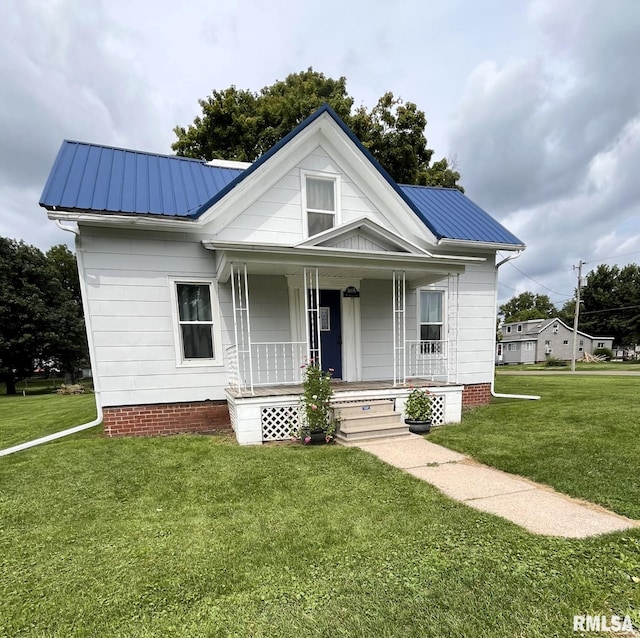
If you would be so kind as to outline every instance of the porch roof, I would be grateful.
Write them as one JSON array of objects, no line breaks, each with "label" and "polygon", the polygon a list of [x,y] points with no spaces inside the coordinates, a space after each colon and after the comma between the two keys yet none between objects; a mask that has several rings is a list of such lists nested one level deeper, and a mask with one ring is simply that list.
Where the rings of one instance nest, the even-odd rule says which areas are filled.
[{"label": "porch roof", "polygon": [[442,255],[432,255],[424,253],[381,251],[376,253],[333,247],[300,245],[289,247],[271,244],[257,244],[249,245],[239,242],[204,240],[203,244],[207,249],[216,251],[217,263],[217,279],[223,282],[229,280],[231,264],[239,262],[246,264],[248,272],[253,274],[302,275],[304,268],[318,267],[320,276],[342,277],[347,278],[392,279],[394,269],[406,272],[410,283],[425,285],[443,278],[450,274],[463,273],[466,265],[485,261],[485,258]]}]

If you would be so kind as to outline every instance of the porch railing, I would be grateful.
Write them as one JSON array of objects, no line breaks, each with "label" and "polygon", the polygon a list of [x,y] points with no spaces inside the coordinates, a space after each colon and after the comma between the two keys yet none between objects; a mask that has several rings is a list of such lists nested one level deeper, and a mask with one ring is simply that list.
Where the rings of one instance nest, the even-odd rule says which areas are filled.
[{"label": "porch railing", "polygon": [[407,341],[405,345],[406,359],[406,378],[420,378],[433,380],[448,381],[448,341]]},{"label": "porch railing", "polygon": [[302,383],[302,367],[307,357],[307,342],[253,342],[249,351],[239,353],[235,345],[227,348],[228,363],[230,375],[230,386],[238,390],[251,390],[256,386],[294,384]]},{"label": "porch railing", "polygon": [[[307,360],[307,343],[303,342],[253,342],[249,350],[239,352],[235,345],[226,349],[227,355],[230,387],[241,391],[252,390],[255,386],[298,384],[302,382],[302,366]],[[448,341],[405,341],[405,378],[418,378],[448,382],[449,367],[448,362]]]}]

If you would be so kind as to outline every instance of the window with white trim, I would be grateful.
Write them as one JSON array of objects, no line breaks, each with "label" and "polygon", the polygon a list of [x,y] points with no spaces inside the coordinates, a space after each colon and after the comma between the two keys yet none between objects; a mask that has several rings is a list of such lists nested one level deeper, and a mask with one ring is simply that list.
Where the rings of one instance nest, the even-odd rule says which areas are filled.
[{"label": "window with white trim", "polygon": [[509,333],[511,333],[512,328],[510,327],[512,326],[507,326],[506,328],[506,332]]},{"label": "window with white trim", "polygon": [[442,342],[444,338],[444,292],[431,290],[419,290],[419,338],[422,343],[420,349],[422,354],[440,354],[442,351]]},{"label": "window with white trim", "polygon": [[534,343],[532,342],[526,342],[525,350],[530,351],[534,349]]},{"label": "window with white trim", "polygon": [[337,208],[337,178],[305,174],[305,203],[307,235],[310,237],[330,229],[336,226]]},{"label": "window with white trim", "polygon": [[173,281],[173,295],[175,307],[174,314],[176,329],[177,362],[183,364],[192,364],[209,365],[221,363],[221,342],[218,315],[217,297],[212,282],[208,281]]},{"label": "window with white trim", "polygon": [[605,346],[604,342],[598,342],[597,344],[597,348],[604,348]]},{"label": "window with white trim", "polygon": [[520,332],[522,332],[523,327],[522,325],[518,325],[517,327],[517,331]]},{"label": "window with white trim", "polygon": [[512,352],[517,350],[517,344],[515,343],[508,343],[507,346],[507,350]]}]

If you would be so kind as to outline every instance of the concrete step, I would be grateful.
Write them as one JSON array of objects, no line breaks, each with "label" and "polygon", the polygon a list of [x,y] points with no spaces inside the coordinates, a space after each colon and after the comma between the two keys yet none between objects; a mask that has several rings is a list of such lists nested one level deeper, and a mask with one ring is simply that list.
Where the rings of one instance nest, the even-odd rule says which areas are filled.
[{"label": "concrete step", "polygon": [[343,402],[337,402],[332,404],[336,416],[342,419],[358,416],[364,416],[377,413],[393,411],[394,403],[393,399],[377,399],[379,400]]},{"label": "concrete step", "polygon": [[368,414],[361,416],[354,416],[341,419],[339,429],[344,432],[351,432],[372,431],[389,427],[396,427],[402,424],[401,414],[394,412],[380,412],[378,413]]},{"label": "concrete step", "polygon": [[336,441],[343,444],[358,443],[381,439],[388,439],[393,440],[399,438],[407,438],[413,436],[408,430],[407,426],[399,423],[396,427],[389,426],[384,429],[345,433],[339,430],[336,436]]}]

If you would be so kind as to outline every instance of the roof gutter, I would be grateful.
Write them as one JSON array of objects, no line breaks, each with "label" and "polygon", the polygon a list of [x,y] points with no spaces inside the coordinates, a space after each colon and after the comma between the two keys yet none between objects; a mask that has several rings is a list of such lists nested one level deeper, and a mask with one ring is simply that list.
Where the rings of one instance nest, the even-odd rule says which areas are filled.
[{"label": "roof gutter", "polygon": [[[438,245],[457,247],[461,248],[464,247],[478,249],[509,251],[517,251],[518,255],[514,256],[515,259],[526,247],[524,244],[508,244],[492,242],[487,242],[471,240],[444,238],[438,239]],[[508,261],[508,259],[503,261]]]},{"label": "roof gutter", "polygon": [[[8,455],[86,430],[100,424],[103,418],[103,414],[100,396],[99,384],[94,379],[94,391],[97,416],[93,421],[76,426],[30,441],[0,450],[0,457]],[[93,371],[97,371],[92,332],[90,328],[90,316],[88,310],[87,294],[82,257],[82,250],[80,244],[79,230],[74,227],[65,226],[59,221],[55,221],[58,227],[75,235],[76,254],[83,307],[84,312],[90,360]]]},{"label": "roof gutter", "polygon": [[[48,218],[57,223],[61,221],[72,222],[79,222],[119,227],[136,226],[161,230],[172,230],[176,229],[187,230],[198,228],[202,225],[199,221],[190,217],[147,215],[134,213],[130,215],[125,214],[99,213],[92,213],[81,211],[73,211],[63,210],[54,206],[50,208],[46,207]],[[59,225],[59,227],[73,232],[71,228]]]},{"label": "roof gutter", "polygon": [[[529,400],[538,400],[542,397],[535,395],[508,394],[502,393],[497,393],[495,390],[496,359],[497,341],[497,330],[494,334],[493,363],[491,382],[491,396],[498,398],[507,398]],[[522,251],[523,250],[518,250],[517,254],[506,257],[496,264],[495,269],[495,306],[497,309],[498,293],[498,275],[499,267],[506,263],[519,257]]]}]

